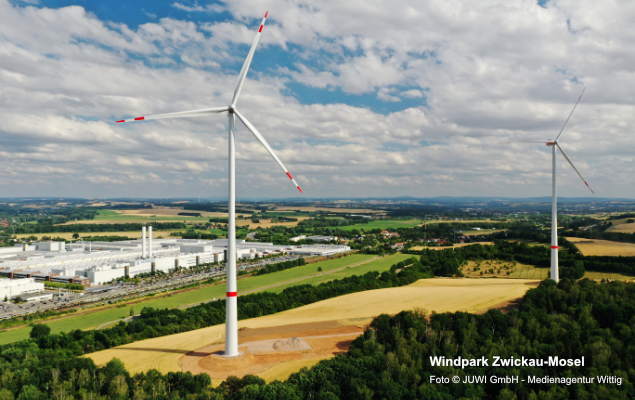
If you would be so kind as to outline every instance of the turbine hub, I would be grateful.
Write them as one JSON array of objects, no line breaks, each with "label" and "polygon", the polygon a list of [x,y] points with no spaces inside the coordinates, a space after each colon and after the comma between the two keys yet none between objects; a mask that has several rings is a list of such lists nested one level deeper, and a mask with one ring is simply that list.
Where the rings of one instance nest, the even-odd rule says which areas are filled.
[{"label": "turbine hub", "polygon": [[235,109],[236,108],[232,105],[229,105],[228,108],[228,112],[232,114],[234,113]]}]

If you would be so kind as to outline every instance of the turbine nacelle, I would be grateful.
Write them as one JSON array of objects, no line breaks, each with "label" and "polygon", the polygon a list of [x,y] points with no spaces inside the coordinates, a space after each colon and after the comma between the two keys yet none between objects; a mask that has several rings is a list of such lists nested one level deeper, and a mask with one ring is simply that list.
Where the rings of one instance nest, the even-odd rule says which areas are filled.
[{"label": "turbine nacelle", "polygon": [[558,144],[558,142],[556,141],[547,141],[546,144],[546,146],[553,146]]}]

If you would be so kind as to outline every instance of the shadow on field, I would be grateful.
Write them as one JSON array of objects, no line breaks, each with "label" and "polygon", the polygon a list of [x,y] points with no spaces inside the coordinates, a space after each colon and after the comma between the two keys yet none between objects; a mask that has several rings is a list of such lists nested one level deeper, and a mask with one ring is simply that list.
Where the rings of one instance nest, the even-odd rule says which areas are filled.
[{"label": "shadow on field", "polygon": [[[116,350],[138,351],[158,352],[162,352],[180,354],[185,354],[190,353],[186,350],[169,349],[161,348],[145,348],[125,347],[121,347]],[[197,352],[191,352],[191,354],[189,355],[198,356]],[[209,355],[209,353],[200,353],[204,356]]]}]

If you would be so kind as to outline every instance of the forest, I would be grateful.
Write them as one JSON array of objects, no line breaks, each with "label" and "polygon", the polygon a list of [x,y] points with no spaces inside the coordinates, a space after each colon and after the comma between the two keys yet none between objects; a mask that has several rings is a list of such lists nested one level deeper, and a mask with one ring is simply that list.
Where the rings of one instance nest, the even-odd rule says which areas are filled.
[{"label": "forest", "polygon": [[[382,315],[376,317],[362,335],[354,340],[348,352],[293,374],[284,382],[277,381],[267,384],[260,378],[248,375],[242,378],[231,377],[215,389],[211,387],[209,376],[178,372],[165,374],[152,370],[131,376],[116,358],[99,368],[90,359],[78,357],[91,349],[86,340],[90,335],[102,341],[113,336],[114,330],[91,332],[73,331],[68,334],[52,335],[47,325],[35,325],[30,339],[0,347],[0,399],[282,399],[461,399],[629,399],[635,396],[632,382],[635,377],[635,283],[576,281],[564,279],[558,284],[548,279],[526,293],[518,309],[505,314],[495,309],[484,314],[452,313],[438,314],[421,309],[404,311],[394,316]],[[431,366],[430,356],[477,358],[494,356],[505,357],[546,358],[550,356],[565,358],[585,358],[585,366],[541,367],[459,367]],[[430,383],[430,376],[516,376],[526,381],[515,384],[442,384]],[[621,384],[583,384],[561,385],[526,382],[528,376],[581,377],[611,376],[621,378]],[[179,324],[179,317],[170,310],[144,310],[144,319],[158,326],[164,322]],[[309,302],[305,286],[286,294],[289,301]],[[119,325],[115,330],[126,331],[132,323]],[[203,320],[210,314],[199,309],[197,313]],[[395,273],[397,268],[374,278]],[[349,285],[366,281],[351,279]]]}]

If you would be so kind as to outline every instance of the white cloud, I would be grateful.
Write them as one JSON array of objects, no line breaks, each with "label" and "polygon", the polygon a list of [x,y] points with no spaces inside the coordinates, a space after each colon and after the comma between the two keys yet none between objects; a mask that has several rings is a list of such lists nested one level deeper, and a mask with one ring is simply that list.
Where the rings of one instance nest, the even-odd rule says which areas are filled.
[{"label": "white cloud", "polygon": [[[238,72],[223,70],[228,63],[239,69],[265,8],[272,11],[238,105],[241,111],[263,134],[309,196],[549,195],[550,188],[550,151],[544,146],[528,144],[498,145],[502,141],[554,138],[585,84],[588,89],[562,137],[562,146],[599,196],[635,197],[632,128],[635,124],[635,25],[635,8],[613,3],[561,0],[547,3],[545,9],[528,0],[466,2],[444,1],[382,3],[272,0],[261,7],[245,0],[226,2],[225,8],[236,20],[201,24],[166,17],[133,29],[119,23],[106,23],[77,6],[54,9],[23,7],[0,0],[0,170],[0,192],[12,195],[149,196],[223,195],[227,185],[227,115],[115,125],[113,119],[229,104]],[[277,164],[245,128],[237,122],[236,145],[239,196],[296,196],[295,190]],[[384,115],[342,101],[323,104],[308,95],[292,97],[285,85],[290,82],[322,90],[339,91],[394,106],[412,99],[425,99],[427,107],[410,108]],[[589,193],[571,168],[559,158],[559,193],[583,197]],[[173,7],[192,12],[221,12],[206,5],[174,3]],[[273,50],[286,52],[284,63],[268,62],[270,69],[260,67]],[[214,193],[199,193],[203,187]]]},{"label": "white cloud", "polygon": [[195,2],[193,6],[189,6],[176,2],[172,4],[172,7],[186,11],[191,12],[210,12],[219,13],[225,10],[223,6],[219,4],[210,4],[203,6],[199,5]]}]

